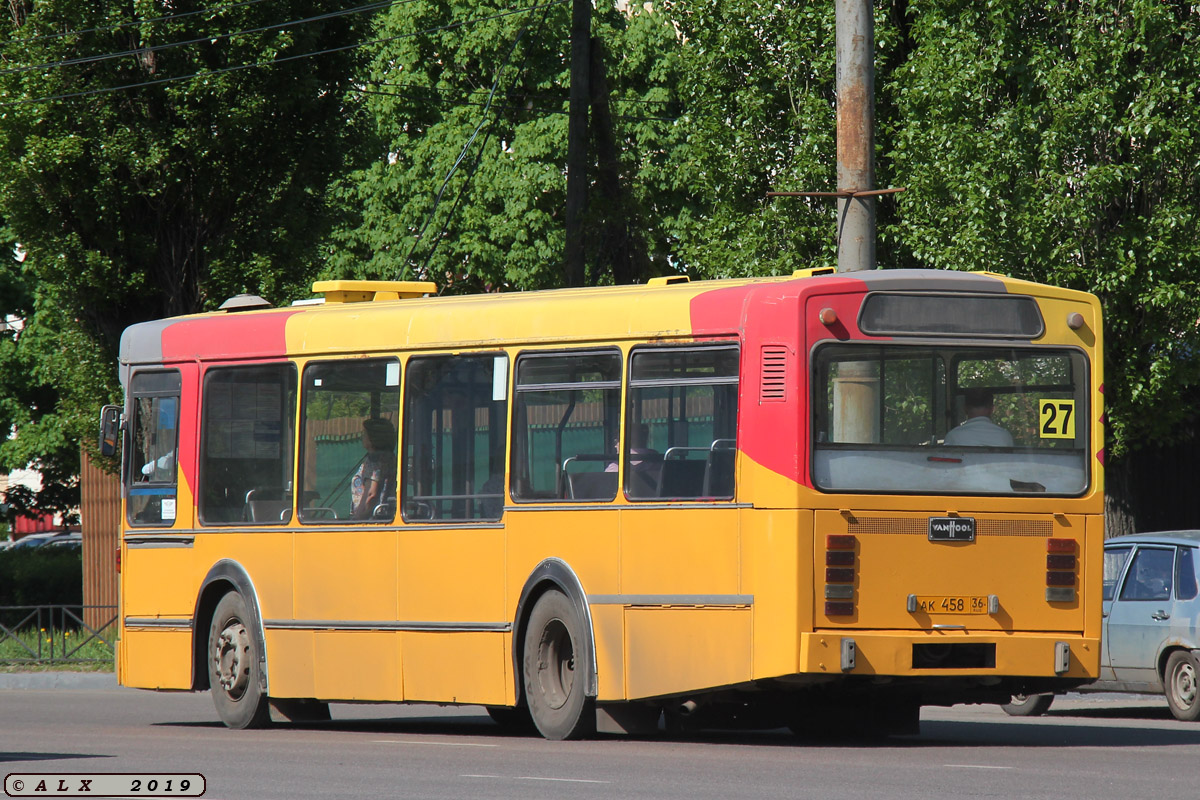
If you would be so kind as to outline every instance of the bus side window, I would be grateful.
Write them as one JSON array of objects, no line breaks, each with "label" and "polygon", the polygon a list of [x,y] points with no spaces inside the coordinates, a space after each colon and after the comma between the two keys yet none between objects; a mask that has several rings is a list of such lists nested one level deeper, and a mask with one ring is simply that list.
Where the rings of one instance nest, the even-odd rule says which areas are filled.
[{"label": "bus side window", "polygon": [[629,499],[730,499],[734,497],[739,355],[737,345],[697,347],[648,347],[634,350],[631,356],[624,460],[625,490]]},{"label": "bus side window", "polygon": [[521,354],[517,361],[514,406],[512,470],[513,498],[518,501],[612,501],[617,495],[618,460],[617,451],[620,412],[621,356],[617,350]]},{"label": "bus side window", "polygon": [[181,382],[179,371],[171,370],[134,373],[130,386],[132,411],[131,456],[128,461],[128,517],[130,525],[173,525],[177,515],[176,505],[178,429]]},{"label": "bus side window", "polygon": [[399,416],[400,364],[396,358],[310,362],[305,368],[303,378],[300,478],[301,500],[299,512],[301,523],[325,523],[353,521],[380,523],[394,520],[396,504],[396,433]]},{"label": "bus side window", "polygon": [[507,356],[495,354],[418,357],[409,360],[405,377],[401,512],[406,522],[474,521],[499,520],[503,513],[507,393]]},{"label": "bus side window", "polygon": [[202,406],[202,433],[199,482],[199,513],[203,524],[283,523],[291,520],[292,470],[297,376],[295,367],[289,364],[210,368],[205,376]]}]

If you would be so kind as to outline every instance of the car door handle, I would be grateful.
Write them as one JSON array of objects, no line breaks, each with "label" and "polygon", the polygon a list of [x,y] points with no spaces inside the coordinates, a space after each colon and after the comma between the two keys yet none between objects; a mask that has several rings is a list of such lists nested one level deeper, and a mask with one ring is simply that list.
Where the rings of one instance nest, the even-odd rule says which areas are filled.
[{"label": "car door handle", "polygon": [[1150,616],[1152,619],[1158,621],[1164,621],[1170,619],[1170,614],[1161,610],[1160,610]]}]

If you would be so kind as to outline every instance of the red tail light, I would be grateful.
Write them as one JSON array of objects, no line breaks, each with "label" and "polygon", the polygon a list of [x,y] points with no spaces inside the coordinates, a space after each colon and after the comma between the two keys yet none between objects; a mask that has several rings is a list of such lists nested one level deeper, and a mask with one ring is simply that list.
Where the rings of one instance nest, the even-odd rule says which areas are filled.
[{"label": "red tail light", "polygon": [[1054,587],[1073,587],[1075,584],[1075,576],[1074,572],[1063,572],[1051,571],[1046,573],[1046,585]]},{"label": "red tail light", "polygon": [[826,548],[829,550],[853,550],[856,545],[856,538],[854,535],[844,534],[840,535],[836,534],[828,534],[826,538]]},{"label": "red tail light", "polygon": [[1049,570],[1067,570],[1074,571],[1077,564],[1077,559],[1075,555],[1058,555],[1052,554],[1046,556],[1046,568]]},{"label": "red tail light", "polygon": [[1047,541],[1047,553],[1066,553],[1075,554],[1077,543],[1075,539],[1059,538],[1049,538]]},{"label": "red tail light", "polygon": [[116,573],[119,574],[121,573],[121,551],[120,547],[118,547],[115,554],[116,568]]}]

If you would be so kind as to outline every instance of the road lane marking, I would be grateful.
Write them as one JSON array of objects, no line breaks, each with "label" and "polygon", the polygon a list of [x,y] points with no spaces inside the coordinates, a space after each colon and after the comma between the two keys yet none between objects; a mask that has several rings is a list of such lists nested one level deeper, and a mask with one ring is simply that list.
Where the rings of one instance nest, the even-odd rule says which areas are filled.
[{"label": "road lane marking", "polygon": [[530,776],[522,776],[510,777],[498,775],[480,774],[465,774],[459,776],[465,778],[489,779],[504,780],[518,780],[552,782],[562,782],[596,784],[608,784],[612,781],[600,780],[546,777]]},{"label": "road lane marking", "polygon": [[944,764],[944,768],[980,769],[1001,770],[1008,770],[1013,769],[1013,767],[1007,766],[985,765],[971,764]]},{"label": "road lane marking", "polygon": [[499,747],[499,745],[488,745],[478,741],[422,741],[418,739],[371,739],[371,745],[436,745],[440,747]]}]

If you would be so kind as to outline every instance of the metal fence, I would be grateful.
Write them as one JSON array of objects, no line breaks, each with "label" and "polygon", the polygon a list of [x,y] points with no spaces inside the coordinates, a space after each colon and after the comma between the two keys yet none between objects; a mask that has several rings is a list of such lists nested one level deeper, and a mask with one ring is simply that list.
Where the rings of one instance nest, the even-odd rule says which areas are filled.
[{"label": "metal fence", "polygon": [[[117,606],[59,605],[30,605],[26,606],[0,606],[0,664],[112,663],[116,636]],[[84,618],[107,620],[97,627],[86,624]]]}]

